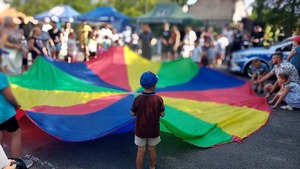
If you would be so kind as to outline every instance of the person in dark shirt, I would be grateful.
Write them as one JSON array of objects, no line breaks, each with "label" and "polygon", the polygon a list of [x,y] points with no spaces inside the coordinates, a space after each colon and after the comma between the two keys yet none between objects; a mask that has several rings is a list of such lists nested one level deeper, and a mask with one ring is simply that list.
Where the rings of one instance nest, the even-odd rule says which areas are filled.
[{"label": "person in dark shirt", "polygon": [[40,28],[36,27],[34,28],[33,28],[32,32],[32,36],[30,37],[28,42],[29,46],[29,51],[31,52],[32,56],[32,61],[34,62],[37,56],[47,56],[47,52],[45,47],[44,46],[41,37],[40,39],[41,32]]},{"label": "person in dark shirt", "polygon": [[59,59],[59,55],[61,50],[61,47],[62,43],[61,45],[62,34],[60,30],[59,30],[57,26],[57,22],[55,21],[51,21],[52,25],[52,29],[49,30],[48,33],[52,40],[53,40],[55,46],[56,47],[51,49],[51,56],[55,59]]},{"label": "person in dark shirt", "polygon": [[251,36],[252,46],[255,47],[262,47],[263,45],[264,38],[265,34],[264,36],[265,33],[263,32],[261,27],[257,25],[258,26],[254,26],[253,31]]},{"label": "person in dark shirt", "polygon": [[137,155],[136,160],[136,169],[142,169],[144,155],[146,151],[146,143],[148,143],[148,149],[150,157],[150,168],[155,169],[156,155],[156,146],[160,141],[160,117],[163,117],[165,114],[165,109],[163,99],[159,96],[155,94],[156,84],[158,81],[158,77],[154,73],[150,72],[144,72],[140,79],[140,85],[144,88],[144,92],[137,97],[136,97],[132,106],[130,114],[133,116],[136,116],[135,135],[135,143],[138,147]]},{"label": "person in dark shirt", "polygon": [[168,60],[168,56],[170,52],[170,46],[169,42],[171,34],[170,26],[168,22],[164,23],[163,28],[160,34],[161,44],[162,44],[161,51],[161,60],[164,61]]},{"label": "person in dark shirt", "polygon": [[152,33],[149,25],[145,24],[141,25],[141,27],[143,31],[140,35],[139,37],[140,37],[139,39],[141,43],[142,52],[142,56],[147,59],[150,60],[151,60],[152,56],[152,47],[155,43],[155,39],[153,33]]}]

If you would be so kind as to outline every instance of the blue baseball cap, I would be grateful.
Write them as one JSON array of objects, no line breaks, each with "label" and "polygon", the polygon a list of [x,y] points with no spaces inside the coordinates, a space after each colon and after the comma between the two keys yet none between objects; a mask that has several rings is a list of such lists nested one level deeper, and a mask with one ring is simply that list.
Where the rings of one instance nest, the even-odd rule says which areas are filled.
[{"label": "blue baseball cap", "polygon": [[148,89],[154,86],[158,81],[158,76],[157,76],[153,73],[149,71],[148,72],[144,72],[141,76],[140,80],[140,84],[143,88]]}]

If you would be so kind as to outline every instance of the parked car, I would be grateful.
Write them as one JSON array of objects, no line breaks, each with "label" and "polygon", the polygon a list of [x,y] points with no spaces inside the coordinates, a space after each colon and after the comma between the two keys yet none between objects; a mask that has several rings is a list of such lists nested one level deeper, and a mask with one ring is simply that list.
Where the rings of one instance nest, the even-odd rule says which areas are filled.
[{"label": "parked car", "polygon": [[291,37],[284,40],[269,47],[263,47],[251,48],[237,51],[232,53],[230,70],[233,72],[240,73],[247,75],[251,78],[251,69],[250,69],[252,61],[255,59],[260,59],[262,64],[265,64],[268,68],[270,71],[272,68],[272,62],[271,64],[272,55],[276,52],[282,52],[285,58],[287,57],[292,48],[292,41],[294,37]]}]

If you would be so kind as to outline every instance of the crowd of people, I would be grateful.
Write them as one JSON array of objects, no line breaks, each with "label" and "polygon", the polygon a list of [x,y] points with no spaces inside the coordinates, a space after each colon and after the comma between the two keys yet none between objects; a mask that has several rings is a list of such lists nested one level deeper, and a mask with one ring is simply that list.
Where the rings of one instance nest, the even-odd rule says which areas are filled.
[{"label": "crowd of people", "polygon": [[[252,65],[252,77],[250,81],[254,86],[254,91],[260,93],[268,92],[265,96],[267,98],[274,96],[268,103],[271,104],[275,104],[270,108],[277,108],[282,100],[287,104],[279,107],[279,108],[290,110],[299,109],[300,107],[300,49],[300,36],[296,36],[293,40],[293,48],[285,60],[283,53],[279,52],[274,53],[272,57],[272,61],[273,67],[269,73],[266,65],[262,64],[260,60],[258,59],[253,60]],[[270,80],[272,76],[276,76],[276,80]],[[270,83],[266,84],[264,83],[268,80]]]},{"label": "crowd of people", "polygon": [[[112,46],[121,45],[127,45],[133,50],[140,53],[145,58],[151,60],[153,55],[153,46],[160,42],[161,46],[161,61],[165,61],[174,60],[180,58],[190,58],[199,65],[208,66],[213,68],[222,64],[225,59],[230,57],[232,52],[245,48],[263,46],[264,37],[264,33],[261,27],[257,25],[253,27],[253,32],[245,31],[244,26],[242,22],[238,22],[236,28],[232,29],[230,25],[226,24],[219,34],[215,33],[214,28],[210,26],[206,31],[203,26],[196,30],[189,26],[179,28],[178,25],[171,25],[167,22],[162,25],[162,29],[157,36],[151,30],[150,24],[141,24],[139,31],[127,26],[122,32],[118,32],[113,26],[107,23],[101,25],[89,26],[86,21],[82,21],[78,29],[74,29],[71,23],[65,23],[61,29],[57,19],[46,19],[44,23],[33,24],[25,23],[23,18],[19,18],[21,23],[17,26],[12,17],[6,17],[3,21],[0,35],[1,73],[0,71],[1,106],[6,108],[1,108],[0,112],[5,110],[10,113],[7,116],[2,118],[0,122],[0,144],[3,139],[3,130],[10,132],[12,136],[12,152],[14,157],[21,158],[21,133],[15,115],[15,109],[19,108],[20,106],[12,93],[7,79],[5,74],[12,75],[20,74],[28,69],[29,55],[33,63],[38,56],[48,56],[54,59],[60,59],[62,55],[64,60],[70,63],[75,63],[81,61],[87,61],[100,56]],[[266,97],[270,97],[275,93],[273,98],[268,102],[275,105],[270,108],[276,108],[281,101],[285,101],[286,105],[280,107],[284,109],[292,110],[296,108],[300,108],[300,36],[296,36],[293,41],[293,49],[285,61],[282,53],[275,53],[272,58],[273,68],[270,72],[259,60],[252,61],[252,71],[253,75],[250,80],[254,87],[254,91],[260,93],[267,92]],[[266,84],[264,82],[275,75],[277,79],[274,83]],[[83,60],[79,60],[78,54],[80,51],[83,55]],[[164,107],[158,113],[158,117],[163,115]],[[32,165],[32,161],[22,160],[29,165]],[[135,115],[136,111],[133,107],[131,115]],[[144,144],[136,143],[138,145],[142,145],[144,153]],[[155,163],[151,163],[152,169]],[[150,152],[155,150],[153,147]]]}]

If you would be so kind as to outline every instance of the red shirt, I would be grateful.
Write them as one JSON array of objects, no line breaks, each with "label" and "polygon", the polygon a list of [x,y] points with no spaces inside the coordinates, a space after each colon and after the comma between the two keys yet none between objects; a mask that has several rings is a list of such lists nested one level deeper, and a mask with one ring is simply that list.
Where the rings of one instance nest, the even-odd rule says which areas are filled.
[{"label": "red shirt", "polygon": [[136,118],[135,135],[141,138],[155,138],[159,136],[160,136],[160,114],[165,111],[163,100],[160,96],[156,95],[155,96],[155,92],[151,93],[143,93],[137,97],[136,97],[132,106],[131,111],[135,113],[136,114]]}]

